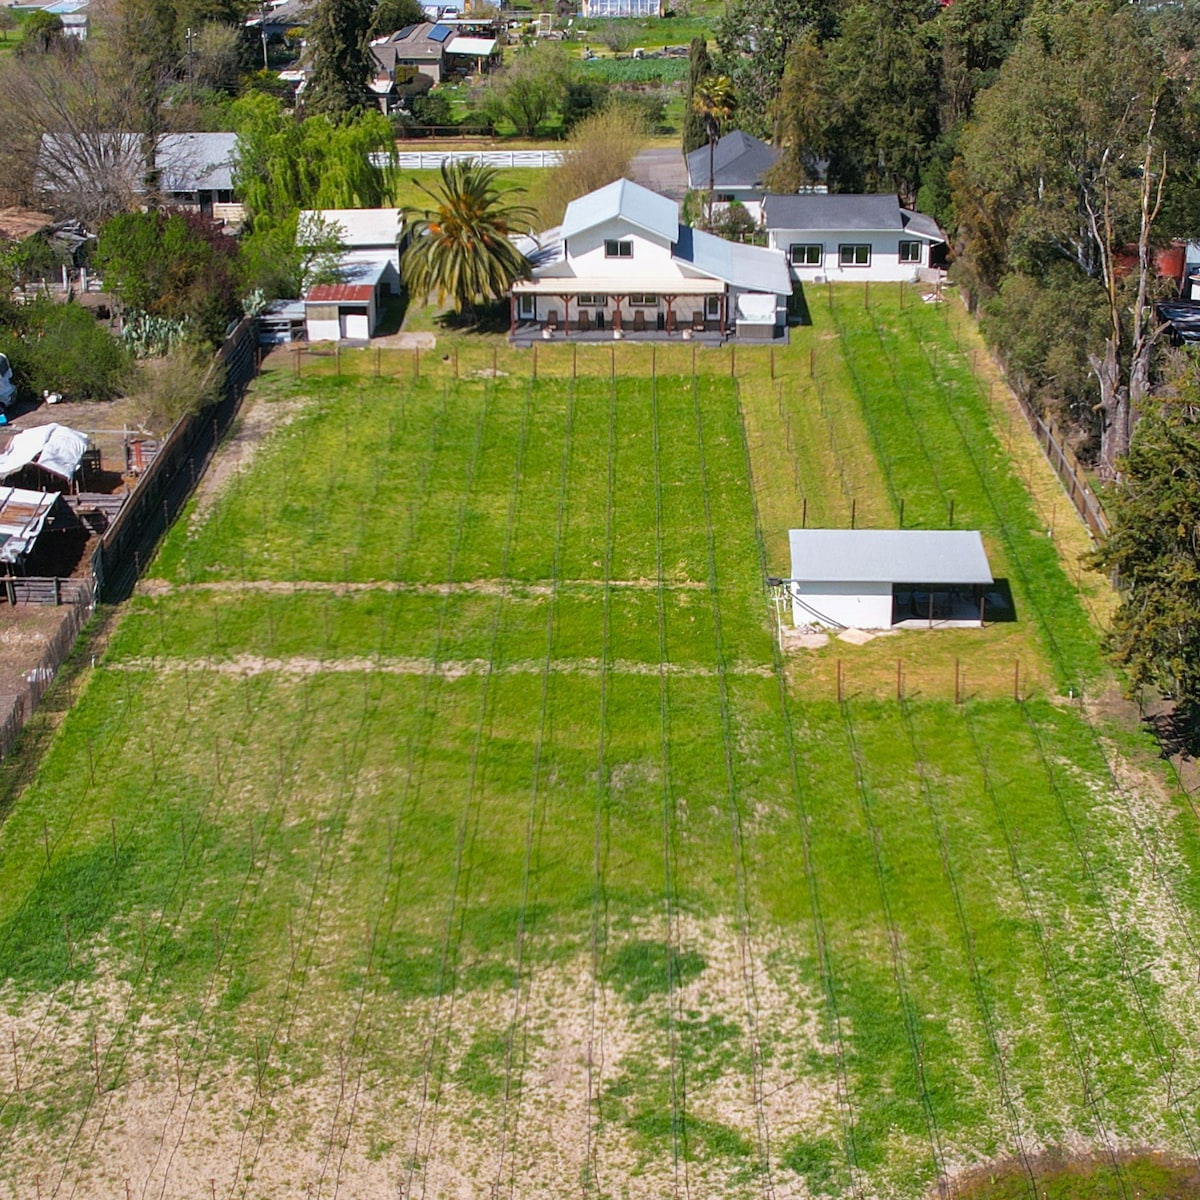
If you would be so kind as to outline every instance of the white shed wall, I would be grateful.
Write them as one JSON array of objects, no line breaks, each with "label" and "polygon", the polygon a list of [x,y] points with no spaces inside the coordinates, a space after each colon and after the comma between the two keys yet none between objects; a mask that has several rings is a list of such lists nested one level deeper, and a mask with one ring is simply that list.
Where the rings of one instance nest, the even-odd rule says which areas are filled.
[{"label": "white shed wall", "polygon": [[326,320],[314,319],[310,317],[306,321],[307,337],[310,342],[325,341],[336,341],[340,339],[341,335],[340,321],[336,319]]},{"label": "white shed wall", "polygon": [[[863,629],[886,629],[892,626],[892,584],[873,582],[864,583],[846,582],[820,583],[800,582],[793,585],[793,620],[797,626],[836,623],[846,626]],[[818,613],[829,619],[828,623],[806,609],[797,601],[802,601]]]}]

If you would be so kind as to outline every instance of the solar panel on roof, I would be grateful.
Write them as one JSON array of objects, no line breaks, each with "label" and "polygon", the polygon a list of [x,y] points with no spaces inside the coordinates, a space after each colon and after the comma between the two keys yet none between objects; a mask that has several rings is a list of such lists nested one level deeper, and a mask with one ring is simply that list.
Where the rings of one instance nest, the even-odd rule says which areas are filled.
[{"label": "solar panel on roof", "polygon": [[428,35],[429,40],[435,42],[442,43],[451,35],[452,31],[450,27],[440,24],[436,24],[430,31]]}]

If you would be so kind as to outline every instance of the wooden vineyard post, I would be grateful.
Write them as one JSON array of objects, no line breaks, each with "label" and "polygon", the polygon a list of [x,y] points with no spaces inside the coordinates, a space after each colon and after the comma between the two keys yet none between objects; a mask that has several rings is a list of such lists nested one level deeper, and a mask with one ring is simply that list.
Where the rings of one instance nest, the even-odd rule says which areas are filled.
[{"label": "wooden vineyard post", "polygon": [[615,345],[610,347],[610,380],[615,379]]},{"label": "wooden vineyard post", "polygon": [[902,670],[902,660],[897,659],[896,668],[896,698],[898,702],[903,701]]},{"label": "wooden vineyard post", "polygon": [[1014,660],[1013,685],[1013,696],[1014,702],[1020,702],[1020,664],[1019,659]]},{"label": "wooden vineyard post", "polygon": [[657,379],[656,358],[656,345],[652,343],[651,346],[651,375],[652,379]]},{"label": "wooden vineyard post", "polygon": [[961,703],[960,665],[960,660],[956,657],[955,662],[954,704],[957,705]]},{"label": "wooden vineyard post", "polygon": [[775,348],[773,345],[770,349],[770,377],[773,382],[776,378],[776,361]]},{"label": "wooden vineyard post", "polygon": [[837,700],[840,705],[843,701],[843,661],[839,658],[836,664],[836,682]]},{"label": "wooden vineyard post", "polygon": [[336,374],[339,379],[341,374],[340,367],[340,342],[335,342],[335,370]]},{"label": "wooden vineyard post", "polygon": [[377,346],[375,353],[374,374],[377,379],[380,376],[381,362],[381,348]]},{"label": "wooden vineyard post", "polygon": [[577,343],[572,343],[572,378],[577,379],[577,354],[578,348]]},{"label": "wooden vineyard post", "polygon": [[899,528],[904,529],[904,519],[905,503],[904,498],[900,498],[899,503],[899,520],[898,522]]},{"label": "wooden vineyard post", "polygon": [[456,381],[459,379],[459,351],[457,345],[454,350],[453,360],[454,366],[454,377]]},{"label": "wooden vineyard post", "polygon": [[815,347],[810,347],[809,362],[809,375],[810,379],[815,378]]},{"label": "wooden vineyard post", "polygon": [[696,374],[696,346],[693,341],[692,348],[692,371],[693,381],[695,380]]},{"label": "wooden vineyard post", "polygon": [[736,380],[736,345],[731,342],[730,347],[730,378]]},{"label": "wooden vineyard post", "polygon": [[805,496],[802,501],[802,528],[807,528],[807,510],[808,506],[807,497]]},{"label": "wooden vineyard post", "polygon": [[537,362],[538,348],[535,342],[532,347],[532,378],[535,382],[538,376],[537,367]]},{"label": "wooden vineyard post", "polygon": [[856,498],[851,498],[851,507],[850,526],[853,531],[856,527]]},{"label": "wooden vineyard post", "polygon": [[954,515],[955,503],[952,498],[949,502],[948,526],[952,528],[954,524]]}]

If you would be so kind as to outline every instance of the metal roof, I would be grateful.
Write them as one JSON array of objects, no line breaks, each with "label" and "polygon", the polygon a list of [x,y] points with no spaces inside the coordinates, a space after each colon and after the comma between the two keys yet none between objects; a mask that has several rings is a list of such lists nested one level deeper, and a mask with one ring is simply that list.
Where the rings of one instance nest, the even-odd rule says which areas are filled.
[{"label": "metal roof", "polygon": [[304,245],[306,233],[318,217],[326,223],[334,223],[340,228],[339,239],[346,247],[376,248],[395,247],[398,243],[401,231],[401,210],[397,208],[368,208],[361,209],[302,210],[297,225],[297,244]]},{"label": "metal roof", "polygon": [[496,48],[496,39],[472,36],[458,36],[446,45],[446,53],[451,54],[459,54],[482,57],[492,56]]},{"label": "metal roof", "polygon": [[677,240],[673,248],[673,258],[735,286],[779,295],[792,293],[792,286],[785,256],[782,251],[735,243],[705,232],[680,225],[677,231]]},{"label": "metal roof", "polygon": [[1156,306],[1157,313],[1164,320],[1169,323],[1176,337],[1182,342],[1189,344],[1200,343],[1200,305],[1194,301],[1181,300],[1160,302]]},{"label": "metal roof", "polygon": [[950,530],[867,530],[790,529],[791,579],[803,583],[990,584],[993,579],[979,531]]},{"label": "metal roof", "polygon": [[679,203],[626,179],[620,179],[569,203],[561,226],[562,238],[568,239],[611,220],[620,219],[670,242],[676,241],[679,225]]},{"label": "metal roof", "polygon": [[[776,162],[781,152],[767,143],[740,130],[734,130],[721,137],[712,150],[713,188],[746,188],[761,187],[766,173]],[[710,150],[707,144],[687,155],[687,167],[690,186],[694,188],[708,188],[710,175]]]},{"label": "metal roof", "polygon": [[815,194],[789,195],[769,194],[764,197],[764,218],[767,229],[830,231],[868,231],[873,232],[902,231],[905,226],[898,199],[895,195],[845,194]]},{"label": "metal roof", "polygon": [[159,142],[157,164],[161,172],[162,186],[165,191],[184,192],[203,190],[232,190],[237,134],[230,132],[164,134]]},{"label": "metal roof", "polygon": [[944,233],[933,218],[913,210],[901,209],[902,217],[904,219],[906,232],[940,242],[946,240]]},{"label": "metal roof", "polygon": [[372,285],[340,284],[318,284],[309,289],[306,299],[307,303],[351,302],[365,304],[369,303],[374,290]]},{"label": "metal roof", "polygon": [[60,499],[59,493],[43,493],[23,489],[0,487],[0,562],[16,563],[32,549],[55,505]]}]

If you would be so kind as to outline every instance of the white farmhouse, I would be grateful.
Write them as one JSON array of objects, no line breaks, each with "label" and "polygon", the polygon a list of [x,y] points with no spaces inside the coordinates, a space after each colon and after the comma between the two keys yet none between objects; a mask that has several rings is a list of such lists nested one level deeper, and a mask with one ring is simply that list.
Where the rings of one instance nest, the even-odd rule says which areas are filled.
[{"label": "white farmhouse", "polygon": [[922,270],[930,267],[937,248],[945,244],[945,236],[932,218],[901,207],[896,195],[842,194],[810,194],[792,195],[768,194],[763,201],[763,221],[768,234],[768,245],[785,253],[794,278],[800,282],[855,281],[904,282],[918,279]]},{"label": "white farmhouse", "polygon": [[[979,532],[954,530],[874,530],[790,529],[791,577],[782,582],[790,601],[796,626],[850,627],[871,630],[928,626],[977,627],[983,623],[989,598],[987,590],[994,582]],[[994,605],[1003,603],[1001,596],[991,598]]]},{"label": "white farmhouse", "polygon": [[679,223],[679,203],[623,178],[569,203],[561,228],[539,238],[540,247],[529,254],[534,265],[531,278],[512,285],[512,339],[518,343],[555,335],[594,340],[615,337],[684,338],[719,341],[734,335],[742,339],[765,340],[785,336],[787,304],[792,288],[784,255],[774,250],[730,242]]}]

